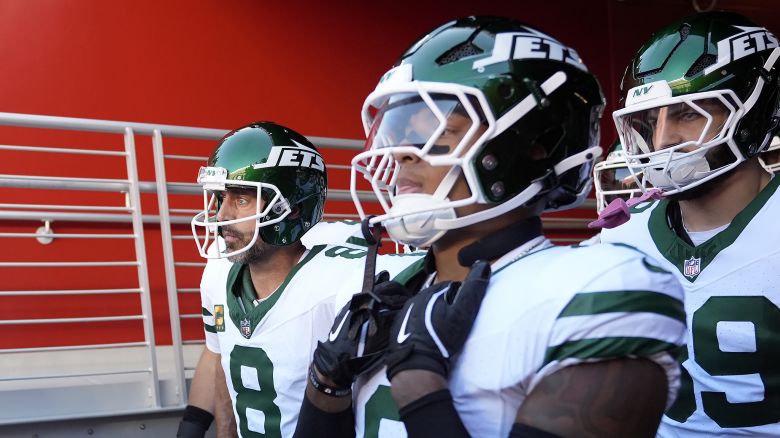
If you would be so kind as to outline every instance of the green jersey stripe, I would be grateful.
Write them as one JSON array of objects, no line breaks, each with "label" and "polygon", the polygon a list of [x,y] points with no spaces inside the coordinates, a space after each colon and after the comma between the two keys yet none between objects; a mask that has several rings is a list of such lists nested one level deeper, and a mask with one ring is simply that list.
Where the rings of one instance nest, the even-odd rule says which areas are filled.
[{"label": "green jersey stripe", "polygon": [[202,315],[205,316],[213,316],[213,315],[210,311],[205,308],[202,308]]},{"label": "green jersey stripe", "polygon": [[666,294],[650,291],[610,291],[606,292],[589,292],[576,294],[558,316],[560,318],[571,316],[589,315],[619,312],[625,312],[629,313],[640,312],[654,313],[666,316],[684,322],[686,321],[683,302]]},{"label": "green jersey stripe", "polygon": [[674,344],[650,338],[638,337],[604,337],[606,338],[586,339],[566,342],[556,346],[548,347],[545,356],[544,365],[554,361],[560,361],[571,358],[582,359],[605,359],[629,356],[647,356],[666,351],[673,355],[679,353],[679,346]]},{"label": "green jersey stripe", "polygon": [[352,244],[358,246],[368,247],[369,246],[367,241],[366,240],[366,239],[354,236],[350,236],[346,241],[346,243]]},{"label": "green jersey stripe", "polygon": [[204,324],[204,330],[207,332],[216,334],[216,329],[214,325],[212,325]]}]

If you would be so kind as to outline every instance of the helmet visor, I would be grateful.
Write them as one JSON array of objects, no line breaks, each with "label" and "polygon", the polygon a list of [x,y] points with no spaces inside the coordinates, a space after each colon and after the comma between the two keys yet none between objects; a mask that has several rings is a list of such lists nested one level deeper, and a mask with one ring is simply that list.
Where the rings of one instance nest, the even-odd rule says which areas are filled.
[{"label": "helmet visor", "polygon": [[386,98],[370,112],[376,114],[369,119],[370,127],[365,150],[375,150],[390,147],[414,147],[426,155],[442,156],[449,155],[458,155],[464,150],[464,145],[477,133],[475,128],[484,118],[480,109],[469,102],[462,101],[459,96],[442,93],[434,93],[422,95],[417,93],[398,93]]},{"label": "helmet visor", "polygon": [[641,155],[648,154],[679,145],[703,145],[725,136],[733,111],[724,100],[717,98],[690,99],[689,100],[630,112],[617,117],[617,123],[626,152],[630,155]]},{"label": "helmet visor", "polygon": [[738,117],[742,112],[741,106],[735,102],[733,93],[719,91],[694,94],[666,99],[654,106],[638,105],[617,111],[613,115],[624,148],[627,166],[642,182],[643,188],[656,187],[668,194],[673,194],[702,184],[739,164],[737,148],[732,139]]},{"label": "helmet visor", "polygon": [[[289,204],[275,185],[258,182],[226,179],[227,173],[226,169],[215,167],[203,167],[199,173],[198,182],[203,188],[203,210],[191,220],[192,233],[201,256],[205,258],[229,258],[249,250],[259,238],[259,229],[280,222],[291,212]],[[223,208],[227,208],[234,218],[221,221],[216,214]],[[217,238],[226,229],[238,243],[234,244]],[[237,228],[243,223],[253,223],[252,232],[246,235]],[[225,246],[208,251],[212,243]],[[225,196],[229,192],[237,193],[237,196]]]}]

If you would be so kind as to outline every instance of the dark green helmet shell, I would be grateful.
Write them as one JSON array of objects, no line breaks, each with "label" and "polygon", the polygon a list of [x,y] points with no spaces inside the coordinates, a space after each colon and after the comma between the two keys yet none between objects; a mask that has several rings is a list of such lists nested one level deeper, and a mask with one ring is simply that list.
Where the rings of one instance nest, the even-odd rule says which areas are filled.
[{"label": "dark green helmet shell", "polygon": [[[230,132],[218,143],[217,147],[208,161],[208,166],[225,168],[228,173],[227,180],[259,182],[276,186],[293,211],[281,222],[260,228],[259,234],[264,242],[278,246],[291,244],[300,240],[304,233],[321,220],[327,192],[327,176],[324,163],[315,146],[302,135],[284,126],[271,122],[256,122]],[[273,212],[263,220],[270,220],[278,216]]]},{"label": "dark green helmet shell", "polygon": [[[605,101],[595,76],[588,72],[575,50],[530,26],[505,17],[468,17],[446,23],[425,36],[404,53],[395,65],[412,64],[414,81],[454,83],[480,89],[485,96],[493,116],[498,119],[531,94],[537,106],[502,133],[487,142],[471,164],[478,176],[481,189],[490,201],[500,203],[523,191],[534,181],[543,180],[544,188],[536,200],[545,199],[547,209],[555,209],[579,202],[578,196],[590,186],[591,164],[576,167],[556,178],[553,167],[566,158],[598,144],[599,138],[599,120]],[[540,89],[541,84],[558,71],[566,74],[566,82],[548,96]],[[491,155],[489,169],[481,164],[487,155]],[[503,191],[490,190],[500,183]]]},{"label": "dark green helmet shell", "polygon": [[767,61],[778,46],[778,40],[771,32],[740,15],[726,12],[708,12],[684,18],[668,25],[654,34],[639,50],[627,68],[621,83],[621,107],[626,104],[627,94],[635,87],[659,81],[666,81],[674,96],[717,90],[732,90],[744,104],[758,86],[763,87],[754,104],[738,123],[734,140],[745,158],[753,156],[768,145],[768,140],[777,128],[778,92],[778,62],[773,62],[765,69]]}]

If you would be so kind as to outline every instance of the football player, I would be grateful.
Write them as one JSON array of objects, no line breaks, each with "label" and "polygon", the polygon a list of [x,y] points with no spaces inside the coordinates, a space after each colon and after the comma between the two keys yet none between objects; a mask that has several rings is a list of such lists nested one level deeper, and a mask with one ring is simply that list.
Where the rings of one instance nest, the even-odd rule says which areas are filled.
[{"label": "football player", "polygon": [[[177,438],[203,438],[213,421],[215,406],[215,372],[220,363],[219,346],[215,326],[224,324],[224,319],[216,320],[209,309],[203,308],[204,329],[207,346],[204,347],[196,366],[189,390],[188,402],[177,433]],[[315,225],[300,239],[304,246],[309,249],[319,244],[328,244],[348,246],[366,247],[358,221],[343,220],[339,221],[326,221],[322,220]],[[216,257],[216,249],[224,246],[224,240],[210,246],[208,251],[215,257],[208,260],[203,272],[200,286],[201,294],[208,296],[218,296],[224,293],[226,276],[231,264],[227,259]],[[217,423],[223,425],[226,421],[222,420]],[[233,413],[227,412],[229,419]]]},{"label": "football player", "polygon": [[[309,360],[317,341],[326,335],[335,315],[334,299],[337,293],[348,295],[361,291],[367,250],[350,245],[312,245],[309,249],[300,241],[321,219],[327,190],[325,165],[317,149],[303,136],[286,127],[268,122],[259,122],[231,131],[219,142],[206,167],[201,168],[197,181],[204,188],[204,210],[192,220],[193,233],[202,257],[230,260],[225,264],[207,264],[201,289],[209,350],[219,355],[221,366],[217,367],[216,413],[219,428],[220,413],[229,409],[239,436],[292,436],[305,384]],[[382,256],[379,267],[395,274],[420,256]]]},{"label": "football player", "polygon": [[764,27],[733,13],[711,12],[680,19],[657,31],[640,49],[627,68],[621,84],[621,108],[612,114],[625,152],[628,165],[637,178],[663,194],[663,199],[634,207],[629,222],[616,228],[602,231],[602,242],[625,242],[656,258],[683,283],[688,332],[687,348],[683,357],[682,386],[676,402],[663,418],[659,433],[661,437],[726,436],[780,436],[780,370],[775,361],[780,354],[780,236],[775,230],[780,211],[779,179],[764,171],[757,157],[777,133],[780,116],[778,96],[778,39]]},{"label": "football player", "polygon": [[[394,241],[430,248],[425,259],[411,266],[382,289],[406,287],[416,293],[396,316],[389,333],[389,345],[382,369],[358,375],[351,398],[344,369],[321,359],[341,356],[346,364],[355,358],[348,347],[327,340],[317,347],[296,434],[311,437],[328,428],[331,436],[447,436],[521,437],[652,436],[664,409],[676,392],[679,370],[673,357],[685,334],[682,293],[676,278],[645,255],[625,245],[555,247],[542,235],[540,212],[577,207],[590,191],[592,164],[600,153],[598,128],[604,100],[599,86],[574,50],[535,28],[500,17],[470,17],[445,23],[411,46],[366,99],[362,115],[367,135],[367,150],[353,159],[353,194],[359,177],[366,177],[385,212],[373,220],[383,224]],[[353,196],[361,216],[365,210],[358,199]]]}]

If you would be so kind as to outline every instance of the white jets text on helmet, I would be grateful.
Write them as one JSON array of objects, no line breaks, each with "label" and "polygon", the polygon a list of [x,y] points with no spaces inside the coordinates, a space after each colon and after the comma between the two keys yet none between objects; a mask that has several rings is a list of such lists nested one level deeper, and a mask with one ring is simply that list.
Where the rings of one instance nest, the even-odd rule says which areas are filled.
[{"label": "white jets text on helmet", "polygon": [[251,167],[255,169],[278,167],[306,167],[324,171],[324,163],[321,155],[315,150],[296,142],[297,147],[289,146],[274,146],[269,153],[268,160],[264,163],[255,164]]},{"label": "white jets text on helmet", "polygon": [[553,38],[540,32],[530,33],[513,32],[511,33],[501,33],[496,35],[494,47],[490,57],[475,61],[472,68],[479,71],[483,70],[486,66],[514,59],[527,59],[532,58],[556,60],[568,63],[584,71],[588,70],[575,50],[564,45]]},{"label": "white jets text on helmet", "polygon": [[778,47],[778,41],[776,37],[764,28],[760,27],[737,27],[743,30],[742,32],[717,42],[718,59],[716,63],[704,69],[704,74],[709,74],[726,65],[754,53]]}]

